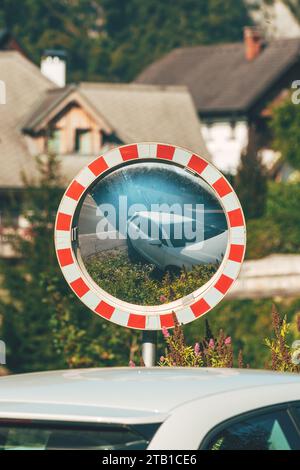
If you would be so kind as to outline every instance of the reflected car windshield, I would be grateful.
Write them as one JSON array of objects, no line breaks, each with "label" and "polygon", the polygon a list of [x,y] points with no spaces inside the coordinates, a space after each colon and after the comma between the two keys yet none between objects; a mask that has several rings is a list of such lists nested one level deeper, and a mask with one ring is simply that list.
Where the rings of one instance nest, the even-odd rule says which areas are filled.
[{"label": "reflected car windshield", "polygon": [[[178,227],[176,232],[174,228],[174,224],[171,224],[170,233],[170,242],[174,248],[183,248],[189,245],[200,242],[201,239],[196,240],[196,237],[190,238],[185,237],[183,227],[182,232],[178,231]],[[204,240],[208,240],[221,234],[225,232],[227,229],[222,229],[215,226],[209,225],[211,226],[205,226],[204,231]]]}]

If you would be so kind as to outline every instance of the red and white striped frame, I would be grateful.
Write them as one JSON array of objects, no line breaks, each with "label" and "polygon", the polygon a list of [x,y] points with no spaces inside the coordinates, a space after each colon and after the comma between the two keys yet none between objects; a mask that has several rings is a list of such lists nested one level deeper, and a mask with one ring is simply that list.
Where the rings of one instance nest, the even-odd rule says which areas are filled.
[{"label": "red and white striped frame", "polygon": [[[245,255],[246,237],[246,231],[244,215],[239,201],[233,189],[221,173],[210,163],[203,158],[185,149],[167,144],[149,143],[139,143],[123,146],[113,149],[96,159],[82,170],[71,183],[67,189],[61,201],[56,218],[55,229],[55,244],[58,261],[64,276],[73,291],[88,308],[101,317],[120,325],[139,330],[159,330],[164,327],[171,329],[174,325],[173,313],[175,313],[180,324],[186,324],[206,314],[222,300],[237,278]],[[184,298],[168,304],[157,306],[140,306],[121,301],[101,289],[79,265],[72,249],[72,222],[76,208],[86,191],[96,180],[105,175],[106,171],[132,160],[147,161],[147,159],[172,162],[197,174],[212,188],[226,215],[228,226],[228,246],[222,263],[218,271],[205,286]]]}]

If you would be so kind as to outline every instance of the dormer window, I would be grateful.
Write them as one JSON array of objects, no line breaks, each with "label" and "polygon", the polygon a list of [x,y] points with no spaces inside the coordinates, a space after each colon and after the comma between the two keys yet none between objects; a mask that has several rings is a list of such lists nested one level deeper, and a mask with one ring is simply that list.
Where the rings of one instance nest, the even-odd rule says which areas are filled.
[{"label": "dormer window", "polygon": [[74,148],[75,152],[81,155],[91,155],[92,153],[92,137],[91,130],[89,129],[76,129],[75,132],[75,144]]},{"label": "dormer window", "polygon": [[47,144],[47,148],[48,152],[56,155],[60,154],[61,150],[61,129],[55,128],[56,129],[51,129],[50,134],[48,137]]}]

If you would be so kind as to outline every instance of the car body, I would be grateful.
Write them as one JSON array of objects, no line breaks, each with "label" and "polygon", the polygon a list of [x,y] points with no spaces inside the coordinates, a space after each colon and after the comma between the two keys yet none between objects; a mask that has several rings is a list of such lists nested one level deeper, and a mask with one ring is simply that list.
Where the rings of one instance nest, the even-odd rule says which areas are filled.
[{"label": "car body", "polygon": [[[80,448],[112,449],[193,450],[205,448],[236,448],[300,449],[300,375],[294,374],[232,369],[194,368],[113,368],[70,370],[18,375],[0,378],[0,449],[32,449]],[[267,424],[259,425],[263,418]],[[240,435],[238,428],[244,423]]]},{"label": "car body", "polygon": [[[228,230],[223,230],[211,225],[203,227],[203,233],[200,241],[193,242],[185,237],[183,228],[184,224],[190,224],[190,226],[195,222],[193,218],[179,215],[161,212],[145,212],[136,212],[129,220],[127,226],[128,239],[130,244],[136,251],[140,255],[146,260],[155,265],[160,269],[164,270],[169,267],[182,268],[189,270],[194,266],[204,264],[220,264],[226,251],[228,240]],[[180,226],[182,235],[178,239],[174,235]]]}]

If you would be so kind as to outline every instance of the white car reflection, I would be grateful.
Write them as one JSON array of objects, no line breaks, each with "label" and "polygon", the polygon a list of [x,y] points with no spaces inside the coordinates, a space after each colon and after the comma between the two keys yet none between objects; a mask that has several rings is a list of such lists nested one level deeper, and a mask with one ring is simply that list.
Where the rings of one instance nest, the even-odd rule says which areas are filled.
[{"label": "white car reflection", "polygon": [[[188,240],[183,236],[179,239],[174,236],[177,224],[191,223],[193,219],[186,217],[168,213],[154,212],[147,212],[136,212],[129,220],[127,225],[128,245],[130,255],[134,254],[139,255],[144,259],[154,264],[161,270],[184,268],[190,271],[194,265],[215,264],[221,263],[226,250],[228,238],[228,230],[224,230],[212,225],[205,226],[204,233],[204,240],[198,243]],[[153,232],[157,232],[158,236],[153,236]],[[157,230],[152,230],[155,225]]]}]

